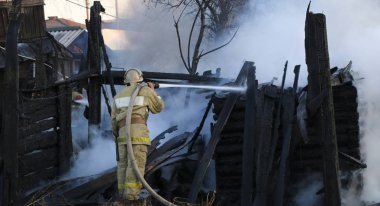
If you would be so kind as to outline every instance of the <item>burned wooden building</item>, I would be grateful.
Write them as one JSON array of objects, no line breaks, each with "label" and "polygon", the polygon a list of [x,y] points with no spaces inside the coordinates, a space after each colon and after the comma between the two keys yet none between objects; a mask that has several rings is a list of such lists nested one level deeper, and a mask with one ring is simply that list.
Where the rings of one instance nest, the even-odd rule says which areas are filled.
[{"label": "burned wooden building", "polygon": [[[202,203],[200,189],[211,161],[215,160],[216,198],[213,205],[293,205],[294,184],[312,172],[320,173],[324,178],[324,187],[318,192],[324,196],[324,205],[340,205],[340,189],[348,179],[341,180],[340,171],[350,172],[367,166],[360,161],[357,92],[349,73],[350,65],[343,69],[330,69],[325,20],[324,15],[307,12],[305,45],[309,77],[307,87],[298,88],[299,65],[294,68],[295,77],[293,87],[286,88],[284,84],[288,67],[286,62],[281,86],[260,83],[255,76],[256,69],[253,62],[245,62],[236,80],[228,85],[247,87],[246,93],[221,93],[212,96],[199,126],[192,131],[175,137],[160,146],[160,140],[177,128],[169,128],[153,140],[148,155],[146,177],[159,193],[179,205]],[[103,204],[117,200],[116,169],[112,168],[100,174],[61,181],[53,181],[68,169],[72,151],[71,132],[71,89],[78,85],[87,89],[89,102],[88,125],[99,126],[101,110],[100,106],[102,95],[109,101],[103,85],[108,83],[115,94],[113,84],[123,84],[124,72],[111,70],[101,31],[101,21],[100,12],[105,10],[98,1],[91,9],[91,18],[86,24],[88,31],[88,59],[86,70],[73,77],[59,76],[61,67],[64,71],[65,61],[70,60],[70,54],[41,28],[37,35],[19,39],[20,43],[8,36],[5,48],[1,50],[0,63],[0,80],[5,86],[0,88],[9,99],[2,101],[1,156],[0,190],[2,203],[7,204],[54,205],[61,204],[84,205]],[[226,80],[217,77],[149,72],[144,72],[144,79],[166,83],[181,80],[193,83],[220,84]],[[166,186],[155,177],[164,166],[191,162],[191,169],[187,168],[186,174],[177,171]],[[200,151],[195,148],[206,117],[212,106],[214,114],[210,141]],[[32,10],[29,20],[34,22],[43,21],[40,1],[27,8]],[[8,31],[4,29],[4,33],[11,33],[16,20],[11,11]],[[14,67],[20,69],[20,76],[14,76],[9,70]],[[189,157],[196,153],[200,158],[195,160]],[[184,201],[175,201],[177,196],[182,196]],[[47,181],[39,188],[35,188],[42,181]],[[10,7],[6,2],[3,12]],[[7,19],[2,21],[4,25],[9,23]],[[4,124],[8,120],[15,124]],[[16,58],[11,58],[10,54],[15,54]],[[105,70],[100,69],[104,62]],[[21,83],[15,85],[11,80]]]},{"label": "burned wooden building", "polygon": [[[23,21],[15,24],[14,14],[15,10],[10,1],[0,1],[1,22],[0,41],[0,80],[2,86],[0,90],[3,97],[0,105],[2,109],[0,113],[2,126],[0,130],[1,140],[0,158],[1,162],[1,187],[0,192],[2,205],[13,205],[20,195],[46,181],[50,181],[55,179],[69,168],[72,147],[71,140],[71,88],[64,84],[65,72],[72,65],[72,54],[45,31],[45,23],[43,6],[44,2],[39,0],[23,1],[20,11],[23,17]],[[16,28],[20,26],[20,33]],[[17,41],[9,40],[13,38]]]}]

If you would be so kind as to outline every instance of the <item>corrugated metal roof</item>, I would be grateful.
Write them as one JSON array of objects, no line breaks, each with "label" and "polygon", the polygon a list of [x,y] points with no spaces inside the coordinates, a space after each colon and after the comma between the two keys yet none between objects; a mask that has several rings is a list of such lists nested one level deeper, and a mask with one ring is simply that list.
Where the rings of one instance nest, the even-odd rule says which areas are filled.
[{"label": "corrugated metal roof", "polygon": [[[29,60],[34,61],[35,61],[36,55],[34,51],[29,47],[28,48],[28,44],[24,43],[19,43],[18,46],[18,54],[19,56],[18,61],[21,62]],[[3,70],[5,67],[5,48],[0,46],[0,70]]]},{"label": "corrugated metal roof", "polygon": [[82,32],[86,32],[82,29],[76,29],[78,30],[73,30],[55,31],[50,31],[49,33],[54,36],[55,39],[60,43],[66,47],[68,47]]}]

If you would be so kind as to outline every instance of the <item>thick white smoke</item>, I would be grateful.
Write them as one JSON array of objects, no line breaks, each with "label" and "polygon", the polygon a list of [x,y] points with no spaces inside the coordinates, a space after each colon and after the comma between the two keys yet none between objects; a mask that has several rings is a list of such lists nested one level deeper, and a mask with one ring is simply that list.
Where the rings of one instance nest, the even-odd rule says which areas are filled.
[{"label": "thick white smoke", "polygon": [[[114,50],[111,56],[111,60],[116,67],[138,67],[148,71],[177,72],[186,73],[186,69],[180,60],[180,56],[178,50],[178,44],[174,24],[174,19],[177,20],[180,14],[180,10],[172,10],[163,7],[150,5],[142,1],[126,0],[121,3],[120,10],[120,17],[119,21],[109,24],[113,30],[105,30],[109,35],[104,36]],[[191,15],[182,15],[179,25],[179,30],[184,48],[187,43],[188,35],[190,29],[189,25],[191,22]],[[120,29],[125,31],[116,37],[114,31]]]},{"label": "thick white smoke", "polygon": [[87,176],[97,174],[110,168],[116,166],[115,143],[111,138],[107,138],[105,134],[100,130],[96,128],[92,128],[94,133],[96,134],[95,138],[91,140],[89,144],[82,150],[79,151],[78,154],[74,155],[74,159],[73,164],[69,172],[62,179],[67,179],[77,177]]},{"label": "thick white smoke", "polygon": [[[353,68],[364,80],[358,81],[359,94],[361,137],[361,153],[368,166],[363,172],[364,180],[364,186],[362,200],[368,202],[380,202],[380,170],[379,166],[380,130],[379,124],[380,116],[380,93],[377,89],[380,85],[378,79],[380,64],[378,57],[380,50],[380,44],[378,40],[380,36],[380,2],[375,0],[356,1],[352,0],[341,1],[337,0],[312,1],[311,10],[317,13],[323,13],[327,16],[328,38],[331,67],[335,66],[344,67],[351,59],[353,63]],[[304,35],[304,22],[308,1],[289,0],[283,1],[251,0],[252,13],[242,19],[242,24],[237,37],[231,44],[218,53],[213,54],[211,61],[206,61],[204,65],[220,65],[236,76],[241,60],[252,60],[256,62],[257,68],[257,76],[260,82],[269,81],[272,77],[281,75],[283,64],[288,58],[290,65],[302,63],[301,78],[301,83],[307,83],[306,77],[307,73],[305,64]],[[350,192],[344,191],[345,198],[351,198],[346,194]],[[288,81],[292,81],[292,75],[288,75]],[[351,201],[351,205],[358,202]],[[343,201],[349,205],[349,201]]]}]

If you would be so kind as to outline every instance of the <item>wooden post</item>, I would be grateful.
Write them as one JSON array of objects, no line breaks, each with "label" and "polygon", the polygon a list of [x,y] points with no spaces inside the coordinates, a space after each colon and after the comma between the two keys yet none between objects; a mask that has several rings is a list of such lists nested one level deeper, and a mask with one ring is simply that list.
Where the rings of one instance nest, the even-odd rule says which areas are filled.
[{"label": "wooden post", "polygon": [[2,196],[1,205],[15,205],[17,200],[18,182],[18,141],[19,133],[18,131],[19,115],[18,107],[19,103],[19,71],[17,47],[18,41],[18,35],[21,22],[20,13],[21,1],[14,0],[9,14],[10,20],[7,32],[5,62],[6,66],[4,72],[4,86],[2,96],[7,98],[3,98],[2,115],[2,127],[1,131],[3,159],[3,169],[1,177],[3,180],[1,191],[2,191]]},{"label": "wooden post", "polygon": [[271,137],[273,136],[274,122],[275,101],[278,94],[277,87],[271,85],[267,85],[260,89],[261,90],[258,96],[258,110],[259,132],[255,141],[257,146],[255,151],[256,179],[256,187],[254,201],[253,206],[267,206],[268,195],[269,191],[268,179],[270,176],[268,168],[269,168],[269,164],[274,164],[269,159],[271,148],[275,146],[271,144]]},{"label": "wooden post", "polygon": [[254,157],[254,146],[255,138],[256,116],[256,84],[255,67],[253,67],[248,70],[246,98],[244,134],[243,145],[242,170],[242,178],[241,201],[241,206],[251,206],[253,201],[253,189],[254,183],[253,179],[254,171],[253,173]]},{"label": "wooden post", "polygon": [[66,85],[62,85],[58,87],[58,89],[60,95],[58,99],[59,109],[59,138],[58,144],[59,148],[59,170],[60,174],[65,173],[69,169],[70,165],[70,158],[73,151],[72,145],[71,126],[71,98],[72,92],[71,88]]},{"label": "wooden post", "polygon": [[100,76],[101,74],[100,49],[99,28],[101,24],[101,19],[100,12],[104,10],[99,1],[94,1],[94,4],[91,8],[91,14],[90,21],[87,25],[89,39],[88,44],[89,49],[88,50],[89,53],[88,58],[90,74],[88,89],[89,113],[89,117],[88,122],[89,124],[88,129],[89,141],[96,135],[94,129],[99,128],[101,120],[101,80]]},{"label": "wooden post", "polygon": [[[317,111],[309,115],[309,124],[311,123],[315,128],[316,134],[320,139],[323,157],[323,171],[325,191],[325,206],[334,206],[341,205],[340,192],[340,186],[339,167],[334,112],[332,88],[330,78],[330,68],[327,38],[326,19],[324,14],[312,14],[308,9],[305,28],[305,35],[306,63],[307,63],[309,75],[308,76],[308,96],[307,101],[308,111]],[[316,99],[322,99],[321,103],[315,104],[310,104],[317,102]]]},{"label": "wooden post", "polygon": [[284,95],[283,104],[285,109],[282,115],[283,134],[283,138],[280,163],[276,184],[275,191],[274,206],[280,206],[284,205],[284,198],[286,186],[286,178],[288,166],[288,160],[290,147],[292,136],[293,123],[296,109],[295,98],[293,95],[294,91],[293,93],[294,87],[293,90],[287,90]]}]

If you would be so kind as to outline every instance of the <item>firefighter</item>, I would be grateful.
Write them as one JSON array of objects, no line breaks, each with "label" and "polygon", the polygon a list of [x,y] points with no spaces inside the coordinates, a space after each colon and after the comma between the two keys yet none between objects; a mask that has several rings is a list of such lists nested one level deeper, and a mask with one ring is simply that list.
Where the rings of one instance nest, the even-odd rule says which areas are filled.
[{"label": "firefighter", "polygon": [[139,198],[140,191],[142,187],[141,183],[137,178],[133,170],[130,160],[127,156],[126,134],[125,121],[130,98],[134,89],[140,84],[146,84],[146,85],[141,88],[135,100],[132,112],[130,133],[134,155],[136,159],[140,172],[144,175],[148,148],[150,144],[149,131],[147,123],[149,112],[155,114],[161,112],[164,107],[164,103],[160,96],[158,96],[154,89],[154,83],[143,83],[143,79],[142,72],[136,68],[132,68],[125,73],[124,78],[125,87],[120,92],[115,95],[112,107],[111,119],[112,129],[118,145],[118,151],[117,176],[119,196],[123,202],[125,201],[129,202],[129,204],[141,202]]}]

